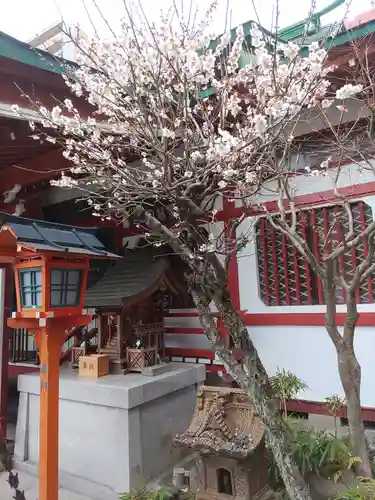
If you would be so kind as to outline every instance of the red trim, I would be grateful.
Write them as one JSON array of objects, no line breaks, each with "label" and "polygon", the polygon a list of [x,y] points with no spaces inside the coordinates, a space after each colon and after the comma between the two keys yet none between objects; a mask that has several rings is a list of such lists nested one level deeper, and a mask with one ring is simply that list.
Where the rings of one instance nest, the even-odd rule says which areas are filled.
[{"label": "red trim", "polygon": [[179,328],[173,327],[166,327],[165,329],[165,333],[168,334],[204,334],[204,330],[201,328],[191,328],[177,327]]},{"label": "red trim", "polygon": [[280,295],[279,291],[280,287],[279,279],[278,264],[277,260],[276,239],[276,231],[271,229],[272,252],[272,264],[273,268],[274,284],[275,294],[276,304],[280,306]]},{"label": "red trim", "polygon": [[11,304],[13,284],[12,281],[12,266],[5,264],[0,264],[0,269],[5,269],[5,281],[4,288],[5,290],[4,297],[3,343],[1,357],[2,355],[2,364],[0,388],[1,389],[0,396],[0,439],[2,440],[6,438],[6,431],[7,421],[6,416],[7,412],[8,392],[8,387],[9,379],[8,374],[9,350],[10,328],[8,327],[7,320],[11,313]]},{"label": "red trim", "polygon": [[178,317],[182,318],[191,317],[198,317],[199,315],[197,311],[193,311],[189,312],[166,312],[164,313],[164,317]]},{"label": "red trim", "polygon": [[215,353],[209,350],[192,349],[182,348],[166,348],[166,355],[172,357],[191,357],[204,358],[212,360],[215,359]]},{"label": "red trim", "polygon": [[[366,228],[365,212],[364,207],[364,202],[362,201],[359,206],[360,212],[362,230],[363,232]],[[369,276],[367,280],[369,299],[370,303],[373,303],[373,299],[372,280],[372,276]],[[364,252],[364,256],[367,257],[368,253],[368,243],[367,238],[363,238]]]},{"label": "red trim", "polygon": [[[343,241],[343,237],[340,219],[341,211],[340,212],[340,207],[336,207],[335,211],[336,217],[336,235],[337,245],[339,245]],[[340,270],[343,276],[345,276],[345,267],[344,256],[341,254],[339,257],[339,262]],[[341,289],[341,293],[344,301],[346,304],[346,291],[344,287],[342,285]]]},{"label": "red trim", "polygon": [[[305,413],[321,415],[328,415],[332,416],[327,407],[324,403],[304,400],[289,400],[287,406],[289,411],[301,412]],[[368,421],[375,422],[375,408],[362,407],[362,417],[364,421]],[[347,417],[347,413],[344,407],[338,416],[345,418]]]},{"label": "red trim", "polygon": [[15,364],[9,365],[8,366],[8,374],[12,376],[17,376],[22,374],[29,373],[39,372],[39,368],[40,367],[31,365],[29,366]]},{"label": "red trim", "polygon": [[[358,198],[375,194],[375,181],[343,187],[336,190],[329,190],[317,193],[306,194],[297,196],[294,199],[295,206],[300,209],[304,207],[319,206],[326,204],[335,204],[342,201],[342,197],[349,198]],[[262,207],[266,207],[269,213],[278,212],[278,201],[271,201],[262,204]],[[236,207],[231,210],[230,216],[233,218],[239,218],[243,213],[243,207]],[[253,207],[255,208],[249,210],[249,216],[264,215],[264,209]],[[228,214],[224,214],[223,212],[218,212],[216,215],[216,221],[224,220],[228,218]],[[285,201],[286,209],[288,206],[287,200]]]},{"label": "red trim", "polygon": [[232,213],[236,210],[234,201],[229,201],[229,198],[223,197],[224,231],[225,240],[228,244],[228,248],[230,253],[229,257],[227,274],[228,276],[228,288],[231,299],[235,308],[239,310],[240,304],[239,284],[238,265],[236,247],[236,235],[232,228]]},{"label": "red trim", "polygon": [[[311,276],[309,264],[307,259],[305,257],[304,262],[305,272],[306,278],[307,292],[308,300],[308,304],[312,304],[311,281]],[[307,228],[309,217],[308,219],[308,214],[304,213],[300,213],[300,224],[302,235],[305,241],[307,241]]]},{"label": "red trim", "polygon": [[[243,314],[242,316],[246,325],[251,326],[325,326],[324,313],[278,313],[274,314],[270,313],[260,314]],[[361,312],[356,326],[375,326],[375,312]],[[336,318],[338,326],[344,326],[346,313],[337,313]]]},{"label": "red trim", "polygon": [[296,296],[296,303],[299,305],[301,303],[300,286],[300,274],[298,264],[298,260],[297,251],[296,247],[293,246],[292,250],[293,258],[293,265],[295,276]]},{"label": "red trim", "polygon": [[283,234],[281,235],[282,239],[282,252],[283,256],[284,272],[285,297],[287,305],[291,305],[291,299],[289,289],[289,277],[288,262],[287,249],[286,240],[286,236],[287,235]]},{"label": "red trim", "polygon": [[[316,214],[316,210],[314,208],[311,213],[311,225],[313,229],[312,233],[313,235],[313,251],[318,263],[320,264],[321,260],[320,258],[319,239],[317,228]],[[321,276],[317,276],[318,295],[318,299],[320,304],[323,304],[323,296],[322,281],[320,277]]]},{"label": "red trim", "polygon": [[217,373],[220,371],[224,373],[226,373],[225,367],[221,365],[213,364],[209,364],[211,365],[204,365],[206,366],[206,370],[210,372]]},{"label": "red trim", "polygon": [[266,232],[267,230],[266,221],[263,217],[260,221],[260,244],[262,245],[263,255],[263,267],[265,279],[265,296],[266,304],[270,306],[270,298],[269,283],[268,264],[267,245]]}]

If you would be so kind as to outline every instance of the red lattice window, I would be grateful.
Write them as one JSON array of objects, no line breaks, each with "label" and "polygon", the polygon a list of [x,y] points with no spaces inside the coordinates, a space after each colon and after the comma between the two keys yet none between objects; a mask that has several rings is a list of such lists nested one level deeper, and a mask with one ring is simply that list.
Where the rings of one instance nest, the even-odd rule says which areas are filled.
[{"label": "red lattice window", "polygon": [[[263,302],[268,305],[311,305],[324,303],[321,280],[312,271],[307,262],[292,245],[286,236],[275,230],[266,218],[261,218],[257,224],[257,253],[259,276],[260,295]],[[307,242],[319,261],[325,236],[330,232],[329,240],[334,245],[335,241],[340,242],[348,231],[348,219],[345,209],[341,206],[326,207],[306,210],[298,212],[298,232]],[[349,251],[340,258],[339,265],[349,281],[353,271],[366,255],[368,250],[366,241],[361,241],[356,247]],[[355,232],[361,232],[373,221],[372,210],[370,206],[361,201],[351,204],[351,208]],[[375,295],[375,282],[372,276],[356,291],[358,303],[373,303]],[[338,286],[336,291],[338,304],[345,302],[345,290]]]}]

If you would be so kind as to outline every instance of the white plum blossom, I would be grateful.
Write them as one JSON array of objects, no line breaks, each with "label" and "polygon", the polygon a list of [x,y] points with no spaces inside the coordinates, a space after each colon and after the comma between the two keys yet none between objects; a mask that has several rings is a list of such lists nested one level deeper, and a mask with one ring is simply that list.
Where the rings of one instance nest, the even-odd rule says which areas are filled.
[{"label": "white plum blossom", "polygon": [[[327,94],[330,85],[329,74],[334,68],[326,64],[327,52],[316,43],[312,43],[304,55],[296,42],[278,43],[276,48],[269,34],[254,22],[251,27],[251,37],[247,38],[241,25],[234,36],[229,32],[213,40],[214,13],[217,5],[214,1],[201,20],[172,22],[170,15],[162,15],[158,23],[135,28],[133,19],[124,20],[121,34],[115,39],[82,41],[77,68],[64,75],[65,84],[78,100],[67,98],[51,109],[40,107],[41,126],[55,131],[44,134],[39,125],[35,138],[64,144],[63,156],[71,162],[71,180],[68,171],[54,184],[66,187],[86,186],[92,203],[95,213],[103,217],[120,217],[139,208],[146,199],[148,203],[166,203],[173,208],[180,199],[189,199],[191,206],[204,206],[205,200],[220,197],[223,192],[249,197],[263,179],[272,179],[278,170],[270,159],[276,150],[292,147],[295,139],[293,125],[306,108],[318,107],[322,112],[333,104],[332,96]],[[344,99],[362,91],[362,85],[344,85],[336,91],[336,98]],[[80,115],[78,102],[85,98],[94,111],[90,117]],[[172,216],[175,225],[182,224],[181,214]],[[255,53],[245,52],[250,41]],[[78,182],[78,177],[85,177],[85,183]]]},{"label": "white plum blossom", "polygon": [[284,48],[283,46],[283,50],[285,57],[292,61],[297,57],[300,52],[301,48],[298,44],[291,42],[289,42]]},{"label": "white plum blossom", "polygon": [[355,95],[359,93],[363,90],[363,85],[359,85],[347,84],[345,85],[344,85],[336,91],[336,99],[344,100],[354,96]]},{"label": "white plum blossom", "polygon": [[323,99],[321,102],[322,108],[324,109],[330,107],[332,104],[332,100],[328,99]]},{"label": "white plum blossom", "polygon": [[261,115],[256,115],[254,118],[254,126],[256,134],[262,136],[264,135],[267,129],[267,121],[265,116]]}]

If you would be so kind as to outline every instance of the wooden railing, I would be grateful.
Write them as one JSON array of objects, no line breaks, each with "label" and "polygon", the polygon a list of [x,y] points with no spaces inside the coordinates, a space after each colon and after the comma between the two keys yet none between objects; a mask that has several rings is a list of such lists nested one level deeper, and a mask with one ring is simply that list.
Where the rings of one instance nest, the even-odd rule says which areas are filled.
[{"label": "wooden railing", "polygon": [[32,337],[28,335],[27,329],[12,329],[10,334],[9,355],[9,361],[13,363],[37,362],[37,352],[35,343]]}]

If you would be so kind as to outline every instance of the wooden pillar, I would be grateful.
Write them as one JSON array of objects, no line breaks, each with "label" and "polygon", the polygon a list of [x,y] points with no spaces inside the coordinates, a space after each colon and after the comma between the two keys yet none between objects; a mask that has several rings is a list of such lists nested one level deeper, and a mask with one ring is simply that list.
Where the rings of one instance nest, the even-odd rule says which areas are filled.
[{"label": "wooden pillar", "polygon": [[8,374],[9,366],[9,349],[10,329],[7,324],[7,320],[11,313],[11,306],[13,286],[12,273],[12,267],[8,264],[0,264],[0,440],[4,440],[6,437],[7,415],[8,392],[9,380]]},{"label": "wooden pillar", "polygon": [[96,322],[97,320],[98,336],[98,354],[100,354],[101,350],[104,346],[103,344],[104,334],[104,319],[102,314],[99,310],[97,317]]},{"label": "wooden pillar", "polygon": [[39,491],[38,500],[58,500],[58,451],[59,429],[59,367],[61,348],[66,338],[65,329],[55,323],[54,328],[47,327],[38,329],[35,333],[36,342],[39,348],[40,356],[40,431],[39,454]]}]

